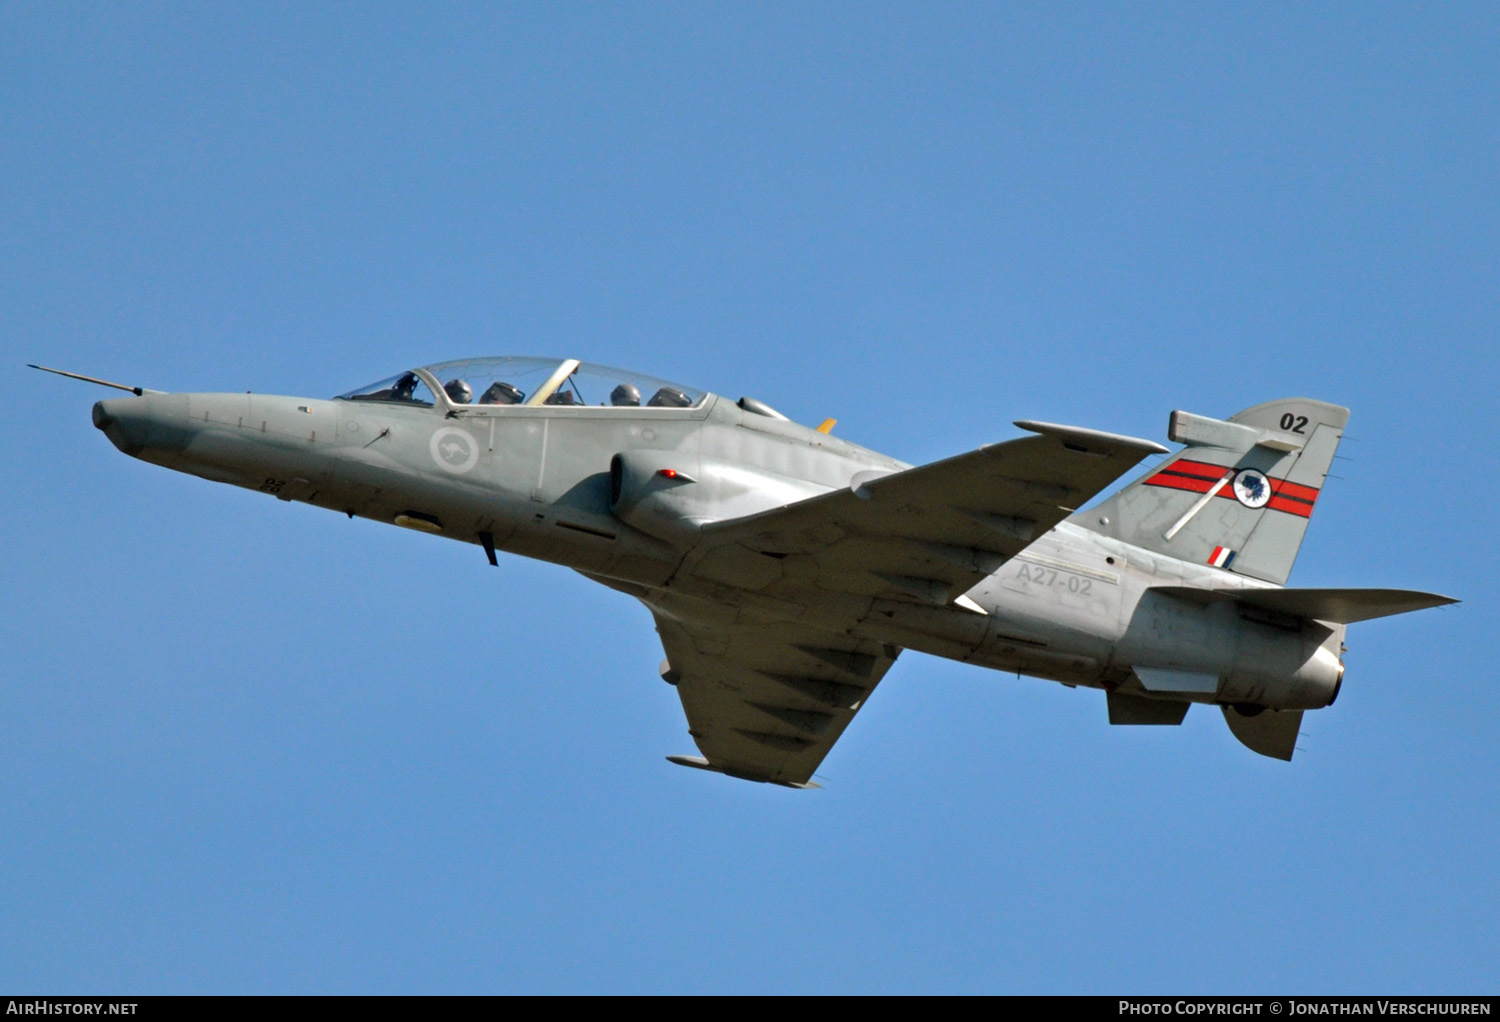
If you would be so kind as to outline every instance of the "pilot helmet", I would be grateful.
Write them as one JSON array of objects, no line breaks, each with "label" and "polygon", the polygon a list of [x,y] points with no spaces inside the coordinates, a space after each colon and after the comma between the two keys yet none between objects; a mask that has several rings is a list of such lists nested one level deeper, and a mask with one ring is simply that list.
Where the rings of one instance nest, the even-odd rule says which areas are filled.
[{"label": "pilot helmet", "polygon": [[653,396],[647,404],[652,407],[676,407],[681,408],[690,407],[693,402],[684,392],[672,387],[662,386]]},{"label": "pilot helmet", "polygon": [[614,388],[610,396],[610,404],[616,406],[625,406],[638,407],[642,401],[639,389],[630,383],[621,383]]},{"label": "pilot helmet", "polygon": [[444,390],[452,401],[457,404],[469,404],[472,400],[472,390],[468,383],[462,379],[453,379],[444,384]]},{"label": "pilot helmet", "polygon": [[502,381],[496,381],[489,386],[481,397],[480,403],[485,404],[509,405],[520,404],[524,397],[523,393],[512,384]]}]

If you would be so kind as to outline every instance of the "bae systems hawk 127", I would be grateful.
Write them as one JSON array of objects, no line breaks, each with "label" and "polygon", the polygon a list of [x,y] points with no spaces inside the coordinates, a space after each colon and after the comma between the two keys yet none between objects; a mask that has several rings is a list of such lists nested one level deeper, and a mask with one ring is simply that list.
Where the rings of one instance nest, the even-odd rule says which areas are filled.
[{"label": "bae systems hawk 127", "polygon": [[[177,471],[476,545],[494,565],[499,551],[552,561],[644,602],[654,615],[665,653],[659,675],[677,688],[699,756],[668,756],[672,762],[751,780],[802,788],[904,649],[1103,691],[1111,724],[1179,725],[1193,703],[1220,708],[1234,737],[1257,753],[1290,760],[1304,712],[1333,704],[1342,683],[1345,629],[1350,623],[1455,602],[1423,591],[1285,587],[1349,415],[1345,407],[1299,398],[1267,402],[1221,420],[1174,410],[1167,431],[1175,452],[1149,440],[1036,421],[1015,422],[1024,435],[916,468],[830,435],[832,420],[808,429],[751,397],[732,401],[690,387],[568,359],[497,356],[419,367],[329,400],[249,394],[168,394],[83,378],[134,393],[93,405],[93,422],[124,453]],[[1080,510],[1149,454],[1168,457],[1099,504]]]}]

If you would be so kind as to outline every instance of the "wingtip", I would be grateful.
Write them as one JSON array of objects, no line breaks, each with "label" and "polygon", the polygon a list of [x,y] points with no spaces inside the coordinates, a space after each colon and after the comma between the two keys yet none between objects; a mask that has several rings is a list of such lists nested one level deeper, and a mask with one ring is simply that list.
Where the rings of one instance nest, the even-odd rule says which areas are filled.
[{"label": "wingtip", "polygon": [[772,783],[780,786],[804,790],[818,789],[822,786],[813,781],[799,782],[777,780],[767,777],[759,777],[725,769],[712,763],[704,757],[683,755],[667,755],[666,760],[673,764],[721,774],[739,779],[763,783]]}]

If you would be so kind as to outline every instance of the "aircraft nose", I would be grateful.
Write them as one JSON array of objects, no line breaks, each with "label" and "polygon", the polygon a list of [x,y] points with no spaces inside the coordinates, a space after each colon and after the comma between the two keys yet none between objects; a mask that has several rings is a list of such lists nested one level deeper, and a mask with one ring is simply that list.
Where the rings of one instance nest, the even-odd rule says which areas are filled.
[{"label": "aircraft nose", "polygon": [[119,450],[128,455],[136,456],[145,448],[150,426],[149,419],[138,406],[142,398],[121,398],[96,402],[92,410],[92,418],[94,426],[102,431]]},{"label": "aircraft nose", "polygon": [[141,456],[143,452],[154,450],[168,452],[182,449],[180,439],[172,427],[174,418],[162,403],[172,396],[149,396],[112,399],[96,402],[92,410],[92,420],[95,427],[102,431],[119,450],[131,456]]}]

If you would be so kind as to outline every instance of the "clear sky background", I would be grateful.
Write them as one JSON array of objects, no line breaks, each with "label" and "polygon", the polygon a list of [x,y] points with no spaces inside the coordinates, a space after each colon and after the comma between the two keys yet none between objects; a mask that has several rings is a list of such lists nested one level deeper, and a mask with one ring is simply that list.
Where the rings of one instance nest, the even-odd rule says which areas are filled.
[{"label": "clear sky background", "polygon": [[[0,580],[0,990],[15,992],[1497,992],[1500,955],[1500,642],[1494,594],[1500,246],[1500,14],[1494,4],[1047,4],[6,4],[0,7],[0,348],[10,384],[0,410],[0,502],[7,524]],[[1221,416],[1267,399],[1301,394],[1350,405],[1353,420],[1291,582],[1423,588],[1463,598],[1461,606],[1353,626],[1339,705],[1308,716],[1293,764],[1256,757],[1201,707],[1179,728],[1109,728],[1102,695],[908,653],[823,765],[823,791],[795,792],[670,766],[663,756],[694,751],[645,609],[566,570],[507,556],[496,572],[477,549],[213,484],[124,458],[88,421],[100,389],[23,369],[33,361],[160,389],[331,395],[427,361],[504,352],[583,357],[762,401],[915,463],[1012,437],[1024,417],[1163,439],[1171,408]]]}]

